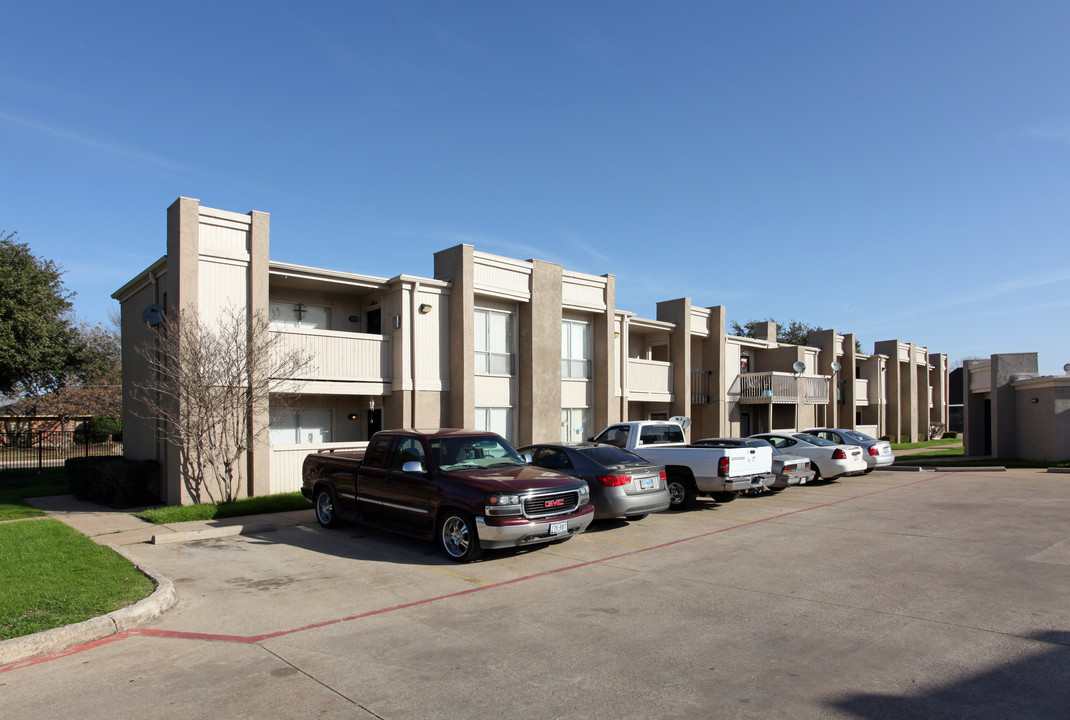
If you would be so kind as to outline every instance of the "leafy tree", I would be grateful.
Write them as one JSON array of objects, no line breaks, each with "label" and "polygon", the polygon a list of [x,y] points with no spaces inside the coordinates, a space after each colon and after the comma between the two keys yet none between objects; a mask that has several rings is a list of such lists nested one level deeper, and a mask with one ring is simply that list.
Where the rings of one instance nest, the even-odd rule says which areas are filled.
[{"label": "leafy tree", "polygon": [[[811,326],[793,319],[786,325],[777,324],[777,342],[782,344],[803,345],[808,345],[808,339],[811,332],[817,332],[825,329],[819,326]],[[777,322],[773,319],[769,318],[765,320],[752,320],[741,325],[737,322],[732,322],[732,333],[737,336],[752,338],[756,338],[757,327],[767,322]],[[856,338],[856,352],[861,353],[861,343]]]},{"label": "leafy tree", "polygon": [[77,335],[72,325],[70,293],[62,282],[63,271],[53,261],[36,258],[27,244],[18,242],[18,233],[0,233],[0,393],[33,396],[60,389],[66,383],[67,371],[79,363]]},{"label": "leafy tree", "polygon": [[28,399],[24,403],[31,401],[38,405],[38,412],[63,418],[100,416],[117,419],[122,413],[121,387],[122,382],[120,337],[115,330],[98,325],[83,324],[74,326],[75,358],[67,367],[55,373],[60,380],[59,388],[46,394]]},{"label": "leafy tree", "polygon": [[[819,331],[824,328],[813,327],[792,319],[788,325],[777,324],[777,335],[776,339],[778,343],[801,345],[806,345],[810,331]],[[734,335],[751,338],[757,337],[756,331],[759,326],[769,322],[777,323],[774,319],[770,318],[764,320],[751,320],[742,325],[737,322],[732,322],[732,331]]]}]

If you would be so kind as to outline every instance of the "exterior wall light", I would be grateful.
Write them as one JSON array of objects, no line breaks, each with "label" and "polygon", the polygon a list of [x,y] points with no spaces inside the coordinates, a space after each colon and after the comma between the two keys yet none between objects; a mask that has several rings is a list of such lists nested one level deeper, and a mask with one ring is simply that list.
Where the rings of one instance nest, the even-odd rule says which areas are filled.
[{"label": "exterior wall light", "polygon": [[1030,399],[1030,403],[1034,404],[1038,404],[1039,402],[1039,398],[1035,397],[1034,397]]},{"label": "exterior wall light", "polygon": [[424,303],[419,305],[418,309],[419,313],[424,315],[428,314],[432,309],[432,305]]},{"label": "exterior wall light", "polygon": [[347,415],[347,419],[351,421],[357,421],[359,417],[358,413],[350,413]]}]

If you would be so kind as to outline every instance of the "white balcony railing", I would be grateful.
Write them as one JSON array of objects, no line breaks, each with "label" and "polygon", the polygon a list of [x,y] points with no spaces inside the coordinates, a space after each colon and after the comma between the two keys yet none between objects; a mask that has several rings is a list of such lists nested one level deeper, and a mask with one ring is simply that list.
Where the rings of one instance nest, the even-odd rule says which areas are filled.
[{"label": "white balcony railing", "polygon": [[870,404],[869,391],[869,381],[866,379],[855,379],[855,402],[857,406],[862,406]]},{"label": "white balcony railing", "polygon": [[829,378],[825,376],[803,376],[798,379],[803,383],[805,404],[828,404],[830,395],[830,385]]},{"label": "white balcony railing", "polygon": [[779,404],[784,403],[827,404],[829,399],[829,378],[825,376],[797,376],[793,374],[780,372],[759,372],[739,375],[740,402],[746,404]]},{"label": "white balcony railing", "polygon": [[667,401],[671,398],[672,390],[672,363],[668,362],[637,359],[628,359],[627,364],[627,391],[631,396],[648,395],[653,399]]},{"label": "white balcony railing", "polygon": [[280,338],[279,349],[284,351],[294,349],[312,359],[307,371],[295,379],[305,381],[327,381],[331,382],[385,384],[392,381],[392,356],[390,340],[378,335],[273,326],[271,331]]}]

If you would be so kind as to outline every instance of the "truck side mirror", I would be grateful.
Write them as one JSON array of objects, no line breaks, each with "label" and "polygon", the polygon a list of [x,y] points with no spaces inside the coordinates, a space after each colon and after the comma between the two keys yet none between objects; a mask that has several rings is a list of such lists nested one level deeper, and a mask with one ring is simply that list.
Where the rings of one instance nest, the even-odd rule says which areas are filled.
[{"label": "truck side mirror", "polygon": [[422,464],[418,461],[407,461],[402,466],[402,472],[409,473],[424,473],[425,470]]},{"label": "truck side mirror", "polygon": [[530,465],[533,461],[533,456],[529,453],[524,453],[522,457],[524,458],[525,463]]}]

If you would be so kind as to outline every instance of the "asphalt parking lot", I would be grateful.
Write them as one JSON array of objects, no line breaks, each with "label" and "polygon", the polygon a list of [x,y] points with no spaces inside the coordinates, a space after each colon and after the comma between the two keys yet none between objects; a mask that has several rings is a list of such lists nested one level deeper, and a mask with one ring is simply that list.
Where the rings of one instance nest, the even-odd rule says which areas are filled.
[{"label": "asphalt parking lot", "polygon": [[179,603],[146,626],[58,654],[0,669],[4,717],[125,718],[311,717],[426,718],[1069,718],[1070,700],[1070,475],[1012,469],[1002,473],[884,472],[717,505],[706,499],[693,511],[655,515],[636,523],[601,522],[566,543],[520,551],[494,551],[474,565],[454,565],[439,556],[432,545],[355,526],[329,531],[308,522],[262,534],[162,545],[130,544],[127,553],[174,581]]}]

